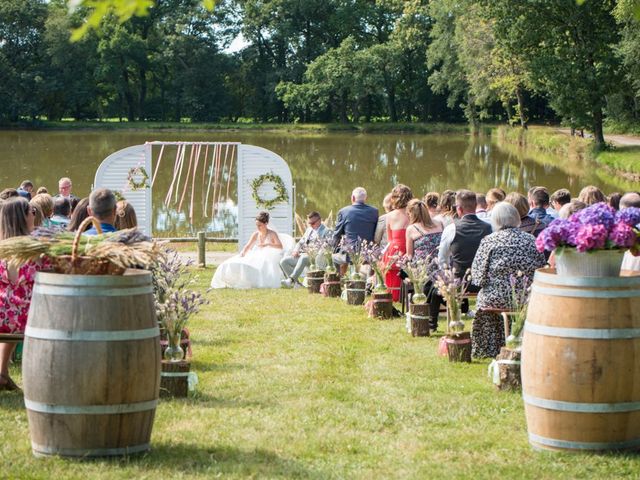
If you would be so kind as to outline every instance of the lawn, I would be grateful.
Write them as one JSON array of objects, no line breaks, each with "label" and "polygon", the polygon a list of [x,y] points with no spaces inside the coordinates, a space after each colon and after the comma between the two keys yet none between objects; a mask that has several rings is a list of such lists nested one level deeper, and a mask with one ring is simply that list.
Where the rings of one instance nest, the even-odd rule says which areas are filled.
[{"label": "lawn", "polygon": [[[453,365],[436,354],[437,338],[412,338],[404,329],[404,320],[382,321],[368,319],[361,307],[351,307],[338,300],[309,295],[305,290],[215,291],[208,293],[211,302],[192,322],[194,365],[200,380],[196,394],[185,400],[160,401],[149,454],[122,459],[79,462],[56,458],[38,459],[31,456],[26,416],[20,395],[2,392],[0,398],[3,469],[0,478],[151,478],[364,478],[601,478],[638,477],[640,457],[629,455],[572,455],[535,452],[528,446],[522,400],[518,394],[497,392],[487,377],[487,361]],[[213,270],[209,269],[200,272],[199,288],[206,289]],[[19,369],[11,371],[19,380]]]}]

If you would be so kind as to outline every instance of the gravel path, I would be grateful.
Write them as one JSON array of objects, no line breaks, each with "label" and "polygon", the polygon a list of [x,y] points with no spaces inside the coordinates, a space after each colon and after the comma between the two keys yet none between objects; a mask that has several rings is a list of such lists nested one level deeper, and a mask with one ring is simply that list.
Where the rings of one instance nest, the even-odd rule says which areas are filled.
[{"label": "gravel path", "polygon": [[[611,135],[607,134],[605,137],[605,141],[616,145],[625,146],[640,146],[640,137],[633,136],[629,135]],[[571,133],[570,129],[557,129],[558,132],[568,135]]]},{"label": "gravel path", "polygon": [[[206,266],[219,266],[222,262],[236,254],[232,252],[206,252]],[[198,260],[198,252],[179,252],[180,256],[185,260],[190,259],[196,264]]]}]

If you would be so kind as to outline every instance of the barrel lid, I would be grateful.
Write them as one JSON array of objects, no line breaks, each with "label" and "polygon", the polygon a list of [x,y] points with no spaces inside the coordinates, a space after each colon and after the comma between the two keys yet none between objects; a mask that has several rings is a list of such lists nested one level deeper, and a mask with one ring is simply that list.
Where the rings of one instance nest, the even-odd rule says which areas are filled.
[{"label": "barrel lid", "polygon": [[625,271],[625,276],[611,277],[588,277],[566,276],[561,276],[557,274],[555,269],[551,268],[540,268],[535,271],[534,281],[561,286],[586,287],[609,287],[613,288],[620,287],[636,287],[640,286],[640,272],[635,272]]},{"label": "barrel lid", "polygon": [[42,285],[71,286],[98,287],[129,287],[150,285],[151,281],[151,274],[148,270],[134,269],[127,269],[123,275],[83,275],[65,274],[46,272],[38,272],[36,276],[36,283]]}]

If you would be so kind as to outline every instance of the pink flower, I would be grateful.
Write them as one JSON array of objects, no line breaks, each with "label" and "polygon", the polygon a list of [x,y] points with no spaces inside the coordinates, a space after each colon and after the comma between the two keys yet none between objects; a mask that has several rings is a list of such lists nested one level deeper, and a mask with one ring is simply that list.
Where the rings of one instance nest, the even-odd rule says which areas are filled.
[{"label": "pink flower", "polygon": [[594,225],[590,224],[582,224],[579,228],[575,237],[576,248],[579,252],[583,252],[596,249],[602,249],[605,245],[608,235],[607,229],[604,225],[598,224]]},{"label": "pink flower", "polygon": [[627,224],[623,223],[619,223],[614,226],[609,235],[609,239],[615,244],[620,247],[624,247],[628,248],[633,247],[636,241],[637,237],[635,232],[632,227]]}]

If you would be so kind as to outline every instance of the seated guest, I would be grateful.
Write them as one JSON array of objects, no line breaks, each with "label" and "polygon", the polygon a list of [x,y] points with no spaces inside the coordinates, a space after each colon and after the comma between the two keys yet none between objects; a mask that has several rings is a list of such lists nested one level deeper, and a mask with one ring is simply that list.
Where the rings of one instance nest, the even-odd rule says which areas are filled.
[{"label": "seated guest", "polygon": [[53,227],[54,226],[58,226],[66,229],[70,221],[69,217],[71,209],[70,205],[70,201],[66,198],[58,196],[54,198],[54,203],[53,214],[50,220]]},{"label": "seated guest", "polygon": [[[333,233],[333,244],[337,246],[344,236],[346,244],[354,244],[359,241],[364,240],[369,242],[373,241],[378,219],[378,210],[366,204],[367,194],[366,190],[361,187],[356,187],[353,191],[351,197],[351,205],[343,208],[338,212],[335,229]],[[340,271],[341,275],[345,275],[348,264],[348,260],[345,252],[338,252],[334,257],[334,262],[340,266]]]},{"label": "seated guest", "polygon": [[77,197],[71,193],[72,189],[72,184],[71,179],[67,177],[64,177],[59,180],[58,186],[59,188],[59,193],[53,198],[65,197],[70,203],[72,199]]},{"label": "seated guest", "polygon": [[125,200],[117,201],[116,210],[115,229],[120,230],[134,228],[138,226],[135,210],[131,204]]},{"label": "seated guest", "polygon": [[[116,207],[116,198],[111,190],[104,188],[100,188],[95,190],[90,194],[89,199],[88,213],[99,221],[103,233],[110,233],[116,231],[115,225]],[[96,228],[93,226],[85,232],[85,235],[97,235],[98,233]]]},{"label": "seated guest", "polygon": [[32,192],[34,187],[32,182],[29,180],[24,180],[18,188],[17,191],[19,195],[20,196],[27,199],[29,202],[32,198]]},{"label": "seated guest", "polygon": [[578,199],[584,203],[588,206],[601,202],[606,202],[607,200],[605,195],[601,190],[594,186],[587,186],[582,189],[579,194]]},{"label": "seated guest", "polygon": [[44,187],[39,187],[36,192],[37,196],[39,194],[47,194],[49,193],[47,188],[43,186]]},{"label": "seated guest", "polygon": [[542,223],[546,227],[554,218],[546,212],[549,205],[549,195],[547,189],[543,187],[535,187],[529,194],[529,208],[530,206],[529,216]]},{"label": "seated guest", "polygon": [[50,195],[46,194],[38,194],[33,197],[30,203],[35,206],[38,207],[42,214],[43,219],[42,224],[45,228],[50,228],[52,225],[51,218],[53,214],[54,204],[53,199]]},{"label": "seated guest", "polygon": [[518,192],[510,192],[505,198],[505,202],[506,202],[514,206],[520,215],[520,230],[531,234],[537,237],[540,232],[545,228],[545,224],[538,219],[535,219],[528,214],[529,210],[529,204],[526,198]]},{"label": "seated guest", "polygon": [[[424,202],[417,199],[413,199],[408,204],[407,209],[409,220],[409,226],[406,233],[406,250],[408,258],[426,258],[430,256],[435,259],[440,242],[443,228],[442,225],[431,218]],[[424,292],[430,305],[430,330],[437,330],[440,300],[431,282],[428,282],[425,286]]]},{"label": "seated guest", "polygon": [[616,210],[620,210],[620,199],[622,198],[622,194],[618,192],[613,192],[615,193],[610,194],[608,198],[608,204],[613,208]]},{"label": "seated guest", "polygon": [[8,188],[3,190],[0,192],[0,200],[6,200],[13,197],[18,197],[20,196],[17,190],[17,189],[12,188]]},{"label": "seated guest", "polygon": [[445,190],[440,198],[439,213],[434,217],[434,221],[441,223],[443,227],[447,227],[448,225],[453,223],[456,217],[456,212],[455,203],[456,193],[451,190]]},{"label": "seated guest", "polygon": [[583,209],[587,207],[585,203],[577,199],[572,199],[568,204],[563,205],[559,212],[558,217],[562,219],[568,219],[572,215],[578,211]]},{"label": "seated guest", "polygon": [[[0,333],[23,333],[26,325],[36,271],[47,267],[46,262],[29,262],[17,268],[0,259],[0,313]],[[17,236],[29,235],[34,228],[34,213],[35,207],[31,206],[27,200],[21,197],[17,197],[4,201],[0,210],[0,240],[6,239]],[[9,363],[11,355],[15,347],[15,343],[0,343],[0,390],[20,390],[9,375]],[[11,311],[13,315],[6,314]]]},{"label": "seated guest", "polygon": [[383,206],[385,213],[378,218],[378,221],[374,235],[374,242],[384,248],[388,243],[386,227],[386,221],[387,215],[391,210],[391,192],[384,197],[383,202]]},{"label": "seated guest", "polygon": [[428,192],[424,197],[423,201],[424,201],[427,207],[429,214],[432,219],[439,213],[439,208],[440,196],[438,192]]},{"label": "seated guest", "polygon": [[571,194],[569,190],[565,189],[559,189],[554,192],[550,197],[550,205],[555,213],[551,213],[548,209],[548,213],[556,218],[557,218],[560,210],[563,206],[571,201]]},{"label": "seated guest", "polygon": [[476,215],[479,218],[483,218],[487,217],[487,205],[486,196],[482,193],[476,193],[476,200],[477,204]]},{"label": "seated guest", "polygon": [[[71,218],[67,228],[70,231],[77,231],[81,224],[89,215],[87,210],[89,203],[89,198],[85,197],[79,201],[71,216]],[[86,231],[92,226],[88,225],[83,229]]]},{"label": "seated guest", "polygon": [[[307,224],[308,226],[300,240],[296,244],[290,254],[284,257],[280,261],[280,266],[287,277],[282,283],[285,287],[290,287],[300,283],[299,278],[303,272],[310,264],[308,254],[303,251],[305,246],[314,241],[324,239],[330,236],[331,232],[322,222],[321,215],[315,211],[307,214]],[[322,264],[322,258],[319,258],[320,262]]]},{"label": "seated guest", "polygon": [[619,205],[621,209],[632,207],[640,208],[640,194],[636,192],[628,192],[623,195],[620,200],[620,204]]},{"label": "seated guest", "polygon": [[387,214],[386,226],[388,239],[389,243],[383,257],[383,262],[390,267],[385,277],[385,284],[392,294],[393,301],[399,301],[402,279],[400,276],[400,269],[396,264],[397,259],[406,253],[406,233],[409,222],[409,218],[407,212],[407,206],[409,202],[413,197],[412,192],[408,186],[401,184],[397,184],[393,189],[391,193],[391,202],[393,210]]},{"label": "seated guest", "polygon": [[[456,195],[456,208],[459,219],[446,227],[443,231],[438,253],[438,262],[442,265],[449,265],[454,269],[457,276],[461,279],[471,267],[479,245],[482,239],[491,233],[491,225],[480,219],[475,215],[477,205],[475,193],[469,190],[459,190]],[[462,303],[462,312],[466,313],[468,309],[468,300]],[[472,285],[469,289],[470,293],[478,290]]]},{"label": "seated guest", "polygon": [[501,315],[481,311],[490,308],[512,309],[512,289],[509,277],[522,274],[532,279],[535,270],[545,264],[544,255],[536,250],[534,237],[518,228],[520,224],[520,215],[514,206],[506,202],[501,202],[495,206],[492,216],[493,233],[483,238],[473,261],[472,270],[472,283],[480,289],[477,299],[477,309],[472,328],[472,355],[477,358],[494,357],[498,355],[501,347],[505,345],[504,324]]},{"label": "seated guest", "polygon": [[495,205],[499,202],[503,201],[506,195],[506,193],[500,188],[492,188],[487,192],[486,197],[486,213],[483,217],[479,217],[485,222],[490,223],[491,213]]}]

